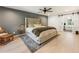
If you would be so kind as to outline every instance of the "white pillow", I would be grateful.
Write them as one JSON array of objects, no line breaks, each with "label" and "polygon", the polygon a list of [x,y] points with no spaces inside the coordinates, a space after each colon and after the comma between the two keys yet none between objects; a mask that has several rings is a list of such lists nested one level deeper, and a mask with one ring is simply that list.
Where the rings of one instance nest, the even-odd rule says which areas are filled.
[{"label": "white pillow", "polygon": [[34,24],[34,27],[41,27],[43,25],[39,24]]}]

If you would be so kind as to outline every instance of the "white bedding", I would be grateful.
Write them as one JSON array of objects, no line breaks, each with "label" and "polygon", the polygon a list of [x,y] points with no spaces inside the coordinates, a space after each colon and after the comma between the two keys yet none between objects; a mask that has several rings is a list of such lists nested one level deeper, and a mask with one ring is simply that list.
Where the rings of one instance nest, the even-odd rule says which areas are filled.
[{"label": "white bedding", "polygon": [[44,31],[38,36],[40,37],[37,37],[33,32],[32,34],[32,30],[36,28],[37,27],[30,27],[26,29],[26,34],[33,39],[36,43],[40,44],[53,37],[57,35],[57,33],[56,29],[52,29]]},{"label": "white bedding", "polygon": [[34,28],[35,27],[30,27],[26,29],[26,34],[30,37],[37,43],[39,44],[41,42],[37,41],[39,40],[37,36],[36,35],[32,33],[32,31]]}]

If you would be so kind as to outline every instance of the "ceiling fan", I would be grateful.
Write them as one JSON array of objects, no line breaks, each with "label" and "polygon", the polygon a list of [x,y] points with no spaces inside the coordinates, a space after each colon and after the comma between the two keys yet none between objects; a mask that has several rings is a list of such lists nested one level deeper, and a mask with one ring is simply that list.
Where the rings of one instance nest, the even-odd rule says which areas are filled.
[{"label": "ceiling fan", "polygon": [[52,10],[52,8],[48,8],[44,7],[43,9],[38,9],[45,14],[48,12],[54,12],[50,10]]}]

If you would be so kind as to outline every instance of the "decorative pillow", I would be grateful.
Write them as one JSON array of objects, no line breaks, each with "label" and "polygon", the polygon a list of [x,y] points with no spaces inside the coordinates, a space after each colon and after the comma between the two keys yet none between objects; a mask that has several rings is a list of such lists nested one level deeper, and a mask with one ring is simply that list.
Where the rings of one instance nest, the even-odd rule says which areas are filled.
[{"label": "decorative pillow", "polygon": [[39,24],[34,24],[34,27],[41,27],[43,25]]}]

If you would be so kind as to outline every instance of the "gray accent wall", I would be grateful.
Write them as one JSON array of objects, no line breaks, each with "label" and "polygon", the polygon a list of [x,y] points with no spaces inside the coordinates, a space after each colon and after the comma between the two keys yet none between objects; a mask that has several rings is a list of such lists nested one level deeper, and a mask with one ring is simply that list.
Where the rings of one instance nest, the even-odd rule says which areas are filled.
[{"label": "gray accent wall", "polygon": [[28,18],[40,18],[41,19],[41,23],[46,26],[48,25],[48,17],[46,16],[36,14],[32,13],[19,10],[13,9],[2,7],[0,7],[0,26],[4,27],[6,30],[7,31],[11,33],[16,32],[19,25],[21,24],[25,24],[25,17]]}]

